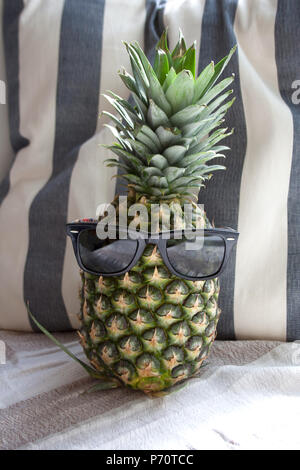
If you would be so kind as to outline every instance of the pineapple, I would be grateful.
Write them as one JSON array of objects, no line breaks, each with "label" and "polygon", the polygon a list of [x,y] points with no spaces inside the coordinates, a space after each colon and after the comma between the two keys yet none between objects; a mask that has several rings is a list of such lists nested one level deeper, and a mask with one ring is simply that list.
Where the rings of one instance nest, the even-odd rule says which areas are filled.
[{"label": "pineapple", "polygon": [[[195,78],[195,44],[187,48],[182,33],[173,52],[168,51],[166,31],[157,44],[154,68],[149,62],[138,43],[124,43],[130,58],[132,75],[124,70],[118,73],[135,100],[135,106],[110,91],[106,97],[118,113],[121,119],[108,112],[103,112],[114,121],[115,127],[109,126],[117,140],[109,149],[119,158],[109,158],[106,165],[120,167],[122,179],[127,181],[129,206],[135,203],[143,204],[149,212],[152,203],[164,203],[171,208],[189,202],[193,204],[194,215],[201,216],[204,227],[212,227],[203,210],[195,204],[200,189],[216,170],[224,169],[223,165],[207,163],[218,157],[224,157],[220,152],[229,148],[218,143],[231,133],[221,126],[224,116],[234,100],[229,98],[233,90],[225,91],[233,81],[233,76],[216,83],[235,50],[215,65],[211,63]],[[203,281],[187,281],[170,274],[155,245],[148,245],[137,265],[122,277],[98,277],[82,272],[80,331],[81,343],[90,362],[100,375],[132,388],[142,390],[146,393],[160,392],[197,373],[208,354],[216,335],[216,328],[220,313],[218,306],[219,284],[218,279]],[[118,195],[112,204],[118,207]]]}]

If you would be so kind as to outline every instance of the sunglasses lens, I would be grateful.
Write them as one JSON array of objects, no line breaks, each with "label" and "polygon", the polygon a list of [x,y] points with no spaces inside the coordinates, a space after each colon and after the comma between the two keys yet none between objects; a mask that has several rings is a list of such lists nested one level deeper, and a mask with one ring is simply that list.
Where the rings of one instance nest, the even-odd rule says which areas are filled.
[{"label": "sunglasses lens", "polygon": [[217,273],[222,265],[225,253],[225,244],[223,238],[219,236],[210,234],[204,234],[206,235],[197,236],[191,240],[184,239],[178,240],[173,239],[167,240],[167,253],[170,263],[177,272],[184,276],[197,277],[199,278],[213,275]]},{"label": "sunglasses lens", "polygon": [[87,269],[98,273],[109,274],[113,274],[121,271],[127,268],[133,260],[137,250],[138,244],[136,240],[127,239],[125,240],[117,239],[111,240],[107,239],[103,240],[99,239],[94,229],[83,230],[79,235],[79,253],[83,266]]}]

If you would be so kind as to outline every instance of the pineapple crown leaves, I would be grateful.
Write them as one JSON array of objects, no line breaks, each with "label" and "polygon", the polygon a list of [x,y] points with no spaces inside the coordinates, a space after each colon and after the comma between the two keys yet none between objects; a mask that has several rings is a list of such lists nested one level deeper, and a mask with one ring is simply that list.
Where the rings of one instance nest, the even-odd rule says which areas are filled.
[{"label": "pineapple crown leaves", "polygon": [[196,57],[195,52],[195,43],[187,49],[182,32],[173,51],[169,51],[166,30],[156,46],[156,53],[153,68],[137,42],[124,43],[130,58],[132,74],[124,70],[119,71],[120,77],[133,96],[134,105],[112,92],[104,95],[120,117],[106,111],[102,112],[113,121],[115,127],[108,126],[116,139],[115,143],[108,147],[118,158],[111,158],[106,161],[107,166],[120,168],[120,176],[138,193],[146,196],[152,200],[195,198],[206,180],[210,179],[214,171],[226,169],[223,165],[211,165],[207,163],[213,159],[224,156],[221,152],[229,148],[218,144],[233,132],[222,126],[226,113],[236,98],[230,99],[233,90],[227,90],[234,79],[234,75],[217,82],[236,49],[236,45],[217,65],[211,61],[197,77],[195,70]]}]

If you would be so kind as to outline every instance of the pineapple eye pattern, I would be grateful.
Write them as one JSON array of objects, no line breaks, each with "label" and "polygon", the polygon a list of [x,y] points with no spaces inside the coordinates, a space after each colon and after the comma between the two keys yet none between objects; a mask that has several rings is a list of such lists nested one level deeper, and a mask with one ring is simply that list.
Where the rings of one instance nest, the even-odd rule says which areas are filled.
[{"label": "pineapple eye pattern", "polygon": [[[139,275],[139,281],[147,283],[136,294],[132,294],[132,286],[129,282],[126,288],[119,289],[120,282],[119,278],[106,278],[104,282],[96,278],[89,285],[89,289],[82,289],[83,295],[87,296],[81,308],[90,312],[90,321],[84,321],[80,334],[81,343],[92,365],[104,374],[103,364],[127,386],[151,393],[167,388],[197,373],[207,356],[214,338],[218,316],[216,297],[218,290],[218,281],[207,281],[199,286],[200,292],[192,292],[196,288],[183,280],[168,279],[168,284],[159,288],[150,285],[148,275],[150,267],[145,266],[145,275]],[[102,289],[110,289],[112,293],[109,298],[102,294],[98,294],[100,284]],[[96,303],[88,303],[91,296],[99,299]],[[130,279],[137,281],[136,273],[130,273]],[[173,303],[167,302],[171,294]],[[141,302],[144,307],[137,307]],[[83,277],[91,275],[84,273]],[[177,297],[177,303],[173,302]]]},{"label": "pineapple eye pattern", "polygon": [[[212,343],[215,337],[216,327],[220,312],[217,306],[219,287],[217,280],[209,280],[196,285],[185,280],[162,277],[167,282],[160,287],[151,286],[151,275],[155,268],[146,266],[144,274],[129,273],[128,278],[131,282],[121,288],[119,278],[92,279],[88,273],[83,274],[82,304],[81,309],[82,327],[79,334],[82,345],[91,363],[97,370],[105,375],[107,371],[103,368],[103,364],[127,386],[140,389],[147,393],[153,393],[171,386],[197,373],[208,354]],[[138,281],[146,284],[135,293],[132,292],[132,283]],[[99,294],[99,287],[106,291],[107,295]],[[166,274],[164,267],[160,273]],[[93,303],[90,299],[96,299]]]}]

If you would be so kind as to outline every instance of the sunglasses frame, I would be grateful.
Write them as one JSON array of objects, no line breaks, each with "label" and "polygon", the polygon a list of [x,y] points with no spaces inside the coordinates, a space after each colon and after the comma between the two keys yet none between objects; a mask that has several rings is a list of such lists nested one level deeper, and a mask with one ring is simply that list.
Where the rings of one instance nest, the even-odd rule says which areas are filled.
[{"label": "sunglasses frame", "polygon": [[[125,227],[121,227],[117,226],[112,228],[118,229],[118,232],[130,234],[133,236],[129,239],[137,241],[137,249],[134,257],[130,264],[123,270],[111,273],[104,273],[88,269],[83,265],[80,254],[79,243],[79,236],[84,230],[96,229],[98,221],[88,222],[74,222],[66,224],[67,234],[71,238],[75,256],[78,264],[82,270],[93,275],[107,277],[123,275],[135,266],[138,262],[148,244],[156,245],[165,264],[171,273],[178,277],[188,280],[194,281],[214,279],[222,273],[226,265],[233,247],[237,242],[239,234],[238,232],[228,227],[219,229],[215,228],[208,229],[174,230],[158,233],[153,236],[141,231],[140,232],[132,231]],[[218,271],[212,275],[200,277],[188,276],[176,271],[170,262],[167,253],[167,239],[162,237],[167,234],[174,235],[179,235],[185,232],[196,234],[201,233],[214,234],[219,236],[223,239],[224,245],[224,256],[222,262]]]}]

